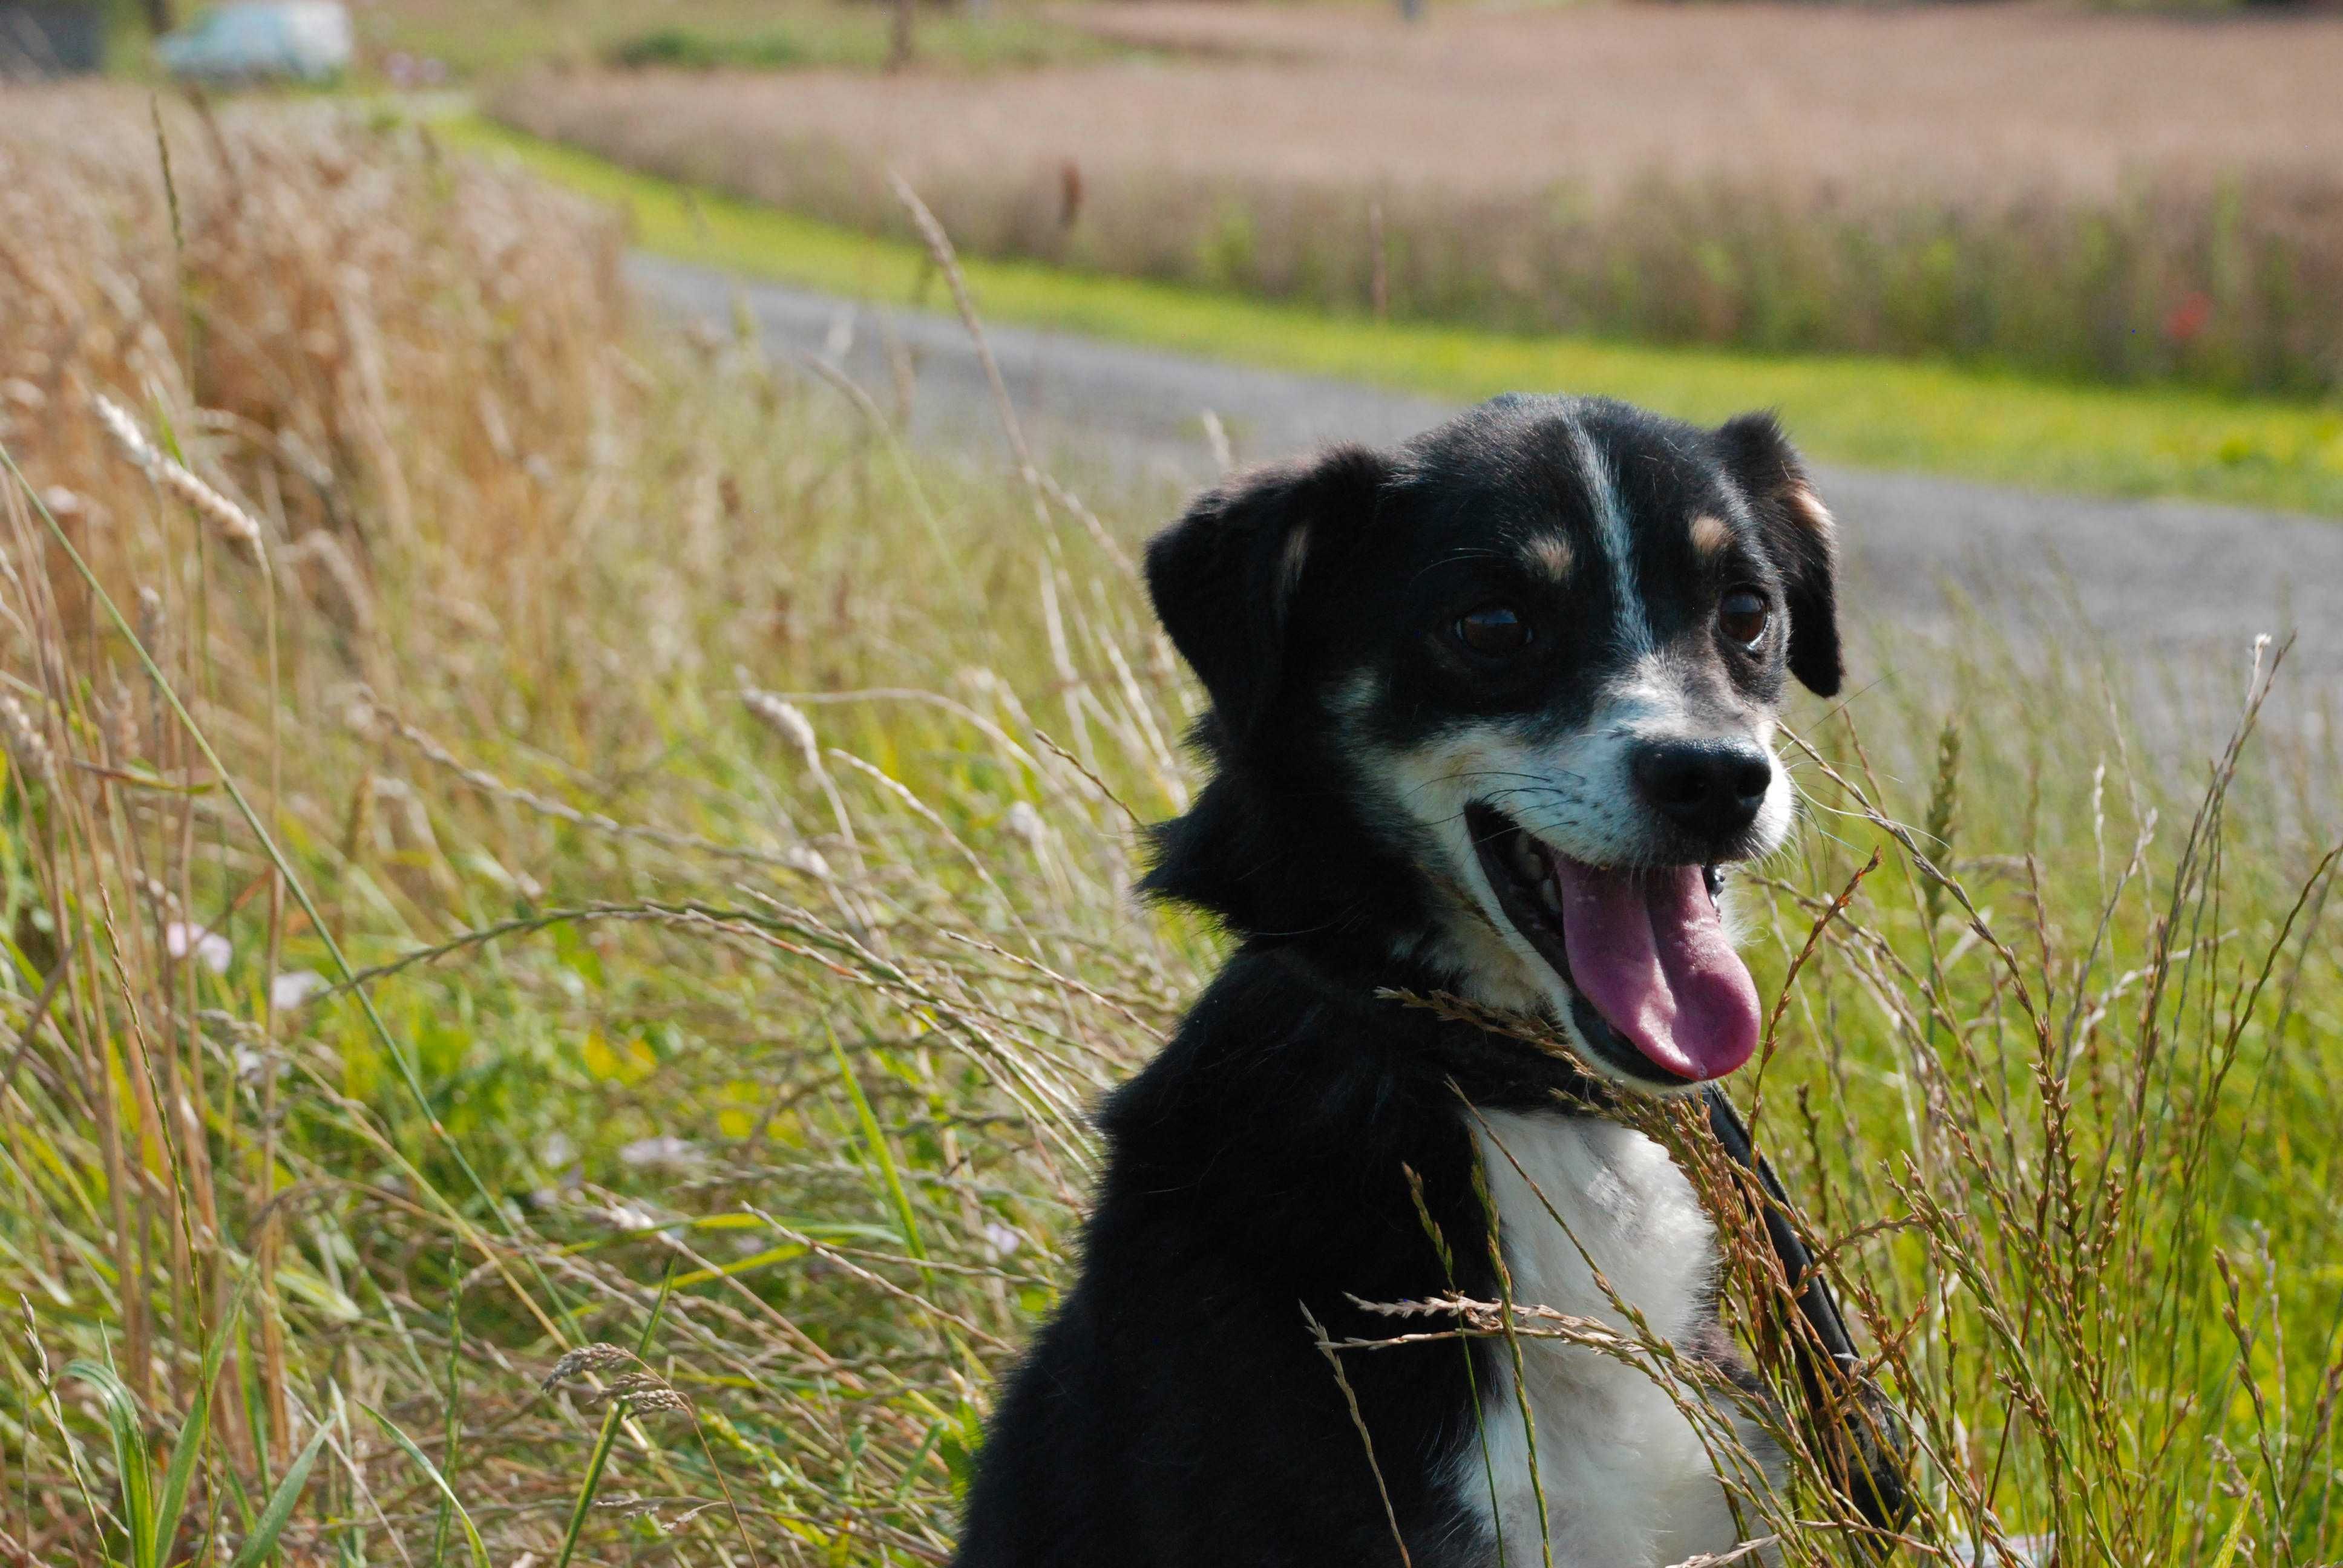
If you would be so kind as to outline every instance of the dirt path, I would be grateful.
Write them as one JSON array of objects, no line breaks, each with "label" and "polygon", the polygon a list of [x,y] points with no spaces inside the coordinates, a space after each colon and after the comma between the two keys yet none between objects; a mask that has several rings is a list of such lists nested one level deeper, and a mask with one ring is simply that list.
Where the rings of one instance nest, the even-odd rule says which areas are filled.
[{"label": "dirt path", "polygon": [[[1851,604],[1864,629],[1858,666],[1886,685],[1924,678],[1954,642],[1987,628],[2039,655],[2104,661],[2157,732],[2185,757],[2221,733],[2241,691],[2255,635],[2295,636],[2288,675],[2270,709],[2273,727],[2313,742],[2332,764],[2343,683],[2343,523],[2196,504],[2050,496],[1922,477],[1824,469],[1823,489],[1845,527]],[[1169,517],[1184,491],[1211,479],[1220,468],[1203,415],[1211,409],[1238,462],[1265,459],[1337,437],[1380,444],[1403,438],[1445,416],[1451,406],[1405,395],[1027,328],[994,327],[990,338],[1034,447],[1069,483],[1141,517]],[[884,404],[909,366],[911,439],[926,448],[991,457],[1002,450],[996,411],[966,336],[957,321],[920,314],[880,317],[850,301],[638,256],[632,269],[648,294],[669,308],[722,326],[739,288],[776,356],[834,359]]]}]

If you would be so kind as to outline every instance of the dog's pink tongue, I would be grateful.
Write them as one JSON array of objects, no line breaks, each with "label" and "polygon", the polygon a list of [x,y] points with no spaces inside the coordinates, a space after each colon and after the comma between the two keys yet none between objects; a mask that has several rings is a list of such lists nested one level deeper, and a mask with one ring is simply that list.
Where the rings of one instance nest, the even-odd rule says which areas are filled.
[{"label": "dog's pink tongue", "polygon": [[1747,970],[1731,945],[1698,866],[1627,871],[1596,868],[1555,856],[1566,950],[1573,983],[1607,1020],[1658,1066],[1688,1080],[1722,1078],[1742,1065],[1756,1049],[1760,1031],[1757,992]]}]

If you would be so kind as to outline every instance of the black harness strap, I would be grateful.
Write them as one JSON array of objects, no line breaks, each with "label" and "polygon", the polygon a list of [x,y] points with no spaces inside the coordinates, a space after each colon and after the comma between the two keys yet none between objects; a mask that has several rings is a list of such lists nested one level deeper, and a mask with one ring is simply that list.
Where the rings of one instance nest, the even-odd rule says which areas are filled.
[{"label": "black harness strap", "polygon": [[1747,1128],[1720,1086],[1710,1082],[1703,1091],[1710,1129],[1729,1157],[1754,1178],[1766,1201],[1754,1205],[1760,1215],[1776,1259],[1790,1284],[1799,1310],[1823,1351],[1836,1363],[1851,1372],[1860,1362],[1837,1302],[1807,1248],[1789,1221],[1790,1199],[1768,1163],[1755,1152]]},{"label": "black harness strap", "polygon": [[1909,1435],[1902,1417],[1862,1371],[1862,1362],[1830,1284],[1790,1221],[1791,1200],[1769,1165],[1755,1151],[1747,1128],[1720,1086],[1711,1082],[1702,1090],[1709,1127],[1729,1158],[1753,1179],[1763,1197],[1752,1201],[1811,1339],[1795,1335],[1800,1374],[1814,1426],[1824,1436],[1839,1486],[1868,1523],[1882,1531],[1898,1532],[1913,1513],[1907,1473]]}]

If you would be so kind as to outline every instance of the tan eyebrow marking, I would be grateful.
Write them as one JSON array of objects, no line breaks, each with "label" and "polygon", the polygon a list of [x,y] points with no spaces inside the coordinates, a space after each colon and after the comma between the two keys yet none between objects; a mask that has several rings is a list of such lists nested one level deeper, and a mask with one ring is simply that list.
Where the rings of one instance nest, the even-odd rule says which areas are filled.
[{"label": "tan eyebrow marking", "polygon": [[1713,557],[1721,551],[1728,542],[1729,531],[1724,521],[1714,515],[1703,514],[1694,519],[1690,528],[1690,538],[1694,550],[1704,557]]},{"label": "tan eyebrow marking", "polygon": [[1816,534],[1829,536],[1835,532],[1835,523],[1833,515],[1809,485],[1802,483],[1794,486],[1787,498],[1792,517],[1800,526]]},{"label": "tan eyebrow marking", "polygon": [[1531,542],[1525,552],[1531,566],[1558,582],[1568,579],[1574,563],[1574,554],[1568,541],[1557,536],[1546,536]]}]

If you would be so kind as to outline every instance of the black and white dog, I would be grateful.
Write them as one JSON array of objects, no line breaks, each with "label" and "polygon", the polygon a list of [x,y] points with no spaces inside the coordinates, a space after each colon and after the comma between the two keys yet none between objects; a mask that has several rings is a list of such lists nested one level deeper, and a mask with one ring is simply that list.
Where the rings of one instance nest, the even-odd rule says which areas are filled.
[{"label": "black and white dog", "polygon": [[1587,1110],[1592,1085],[1567,1064],[1376,992],[1442,990],[1554,1021],[1610,1092],[1681,1091],[1735,1070],[1759,1042],[1759,1000],[1715,904],[1721,867],[1779,847],[1792,825],[1793,789],[1770,745],[1788,678],[1827,696],[1840,686],[1832,521],[1774,420],[1756,415],[1703,430],[1605,400],[1502,397],[1393,451],[1342,448],[1224,482],[1151,544],[1146,575],[1157,612],[1212,699],[1198,738],[1215,770],[1192,811],[1157,829],[1149,892],[1214,913],[1242,942],[1165,1050],[1103,1107],[1108,1161],[1077,1282],[1006,1388],[978,1462],[959,1561],[967,1568],[1391,1564],[1448,1565],[1553,1563],[1558,1568],[1649,1568],[1732,1547],[1741,1534],[1704,1444],[1676,1405],[1641,1372],[1580,1346],[1522,1340],[1523,1389],[1503,1341],[1446,1341],[1345,1356],[1358,1424],[1304,1321],[1304,1308],[1336,1339],[1395,1332],[1354,1303],[1498,1295],[1487,1218],[1493,1206],[1514,1299],[1625,1326],[1589,1267],[1685,1353],[1730,1361],[1712,1302],[1713,1231],[1685,1178],[1655,1143]]}]

